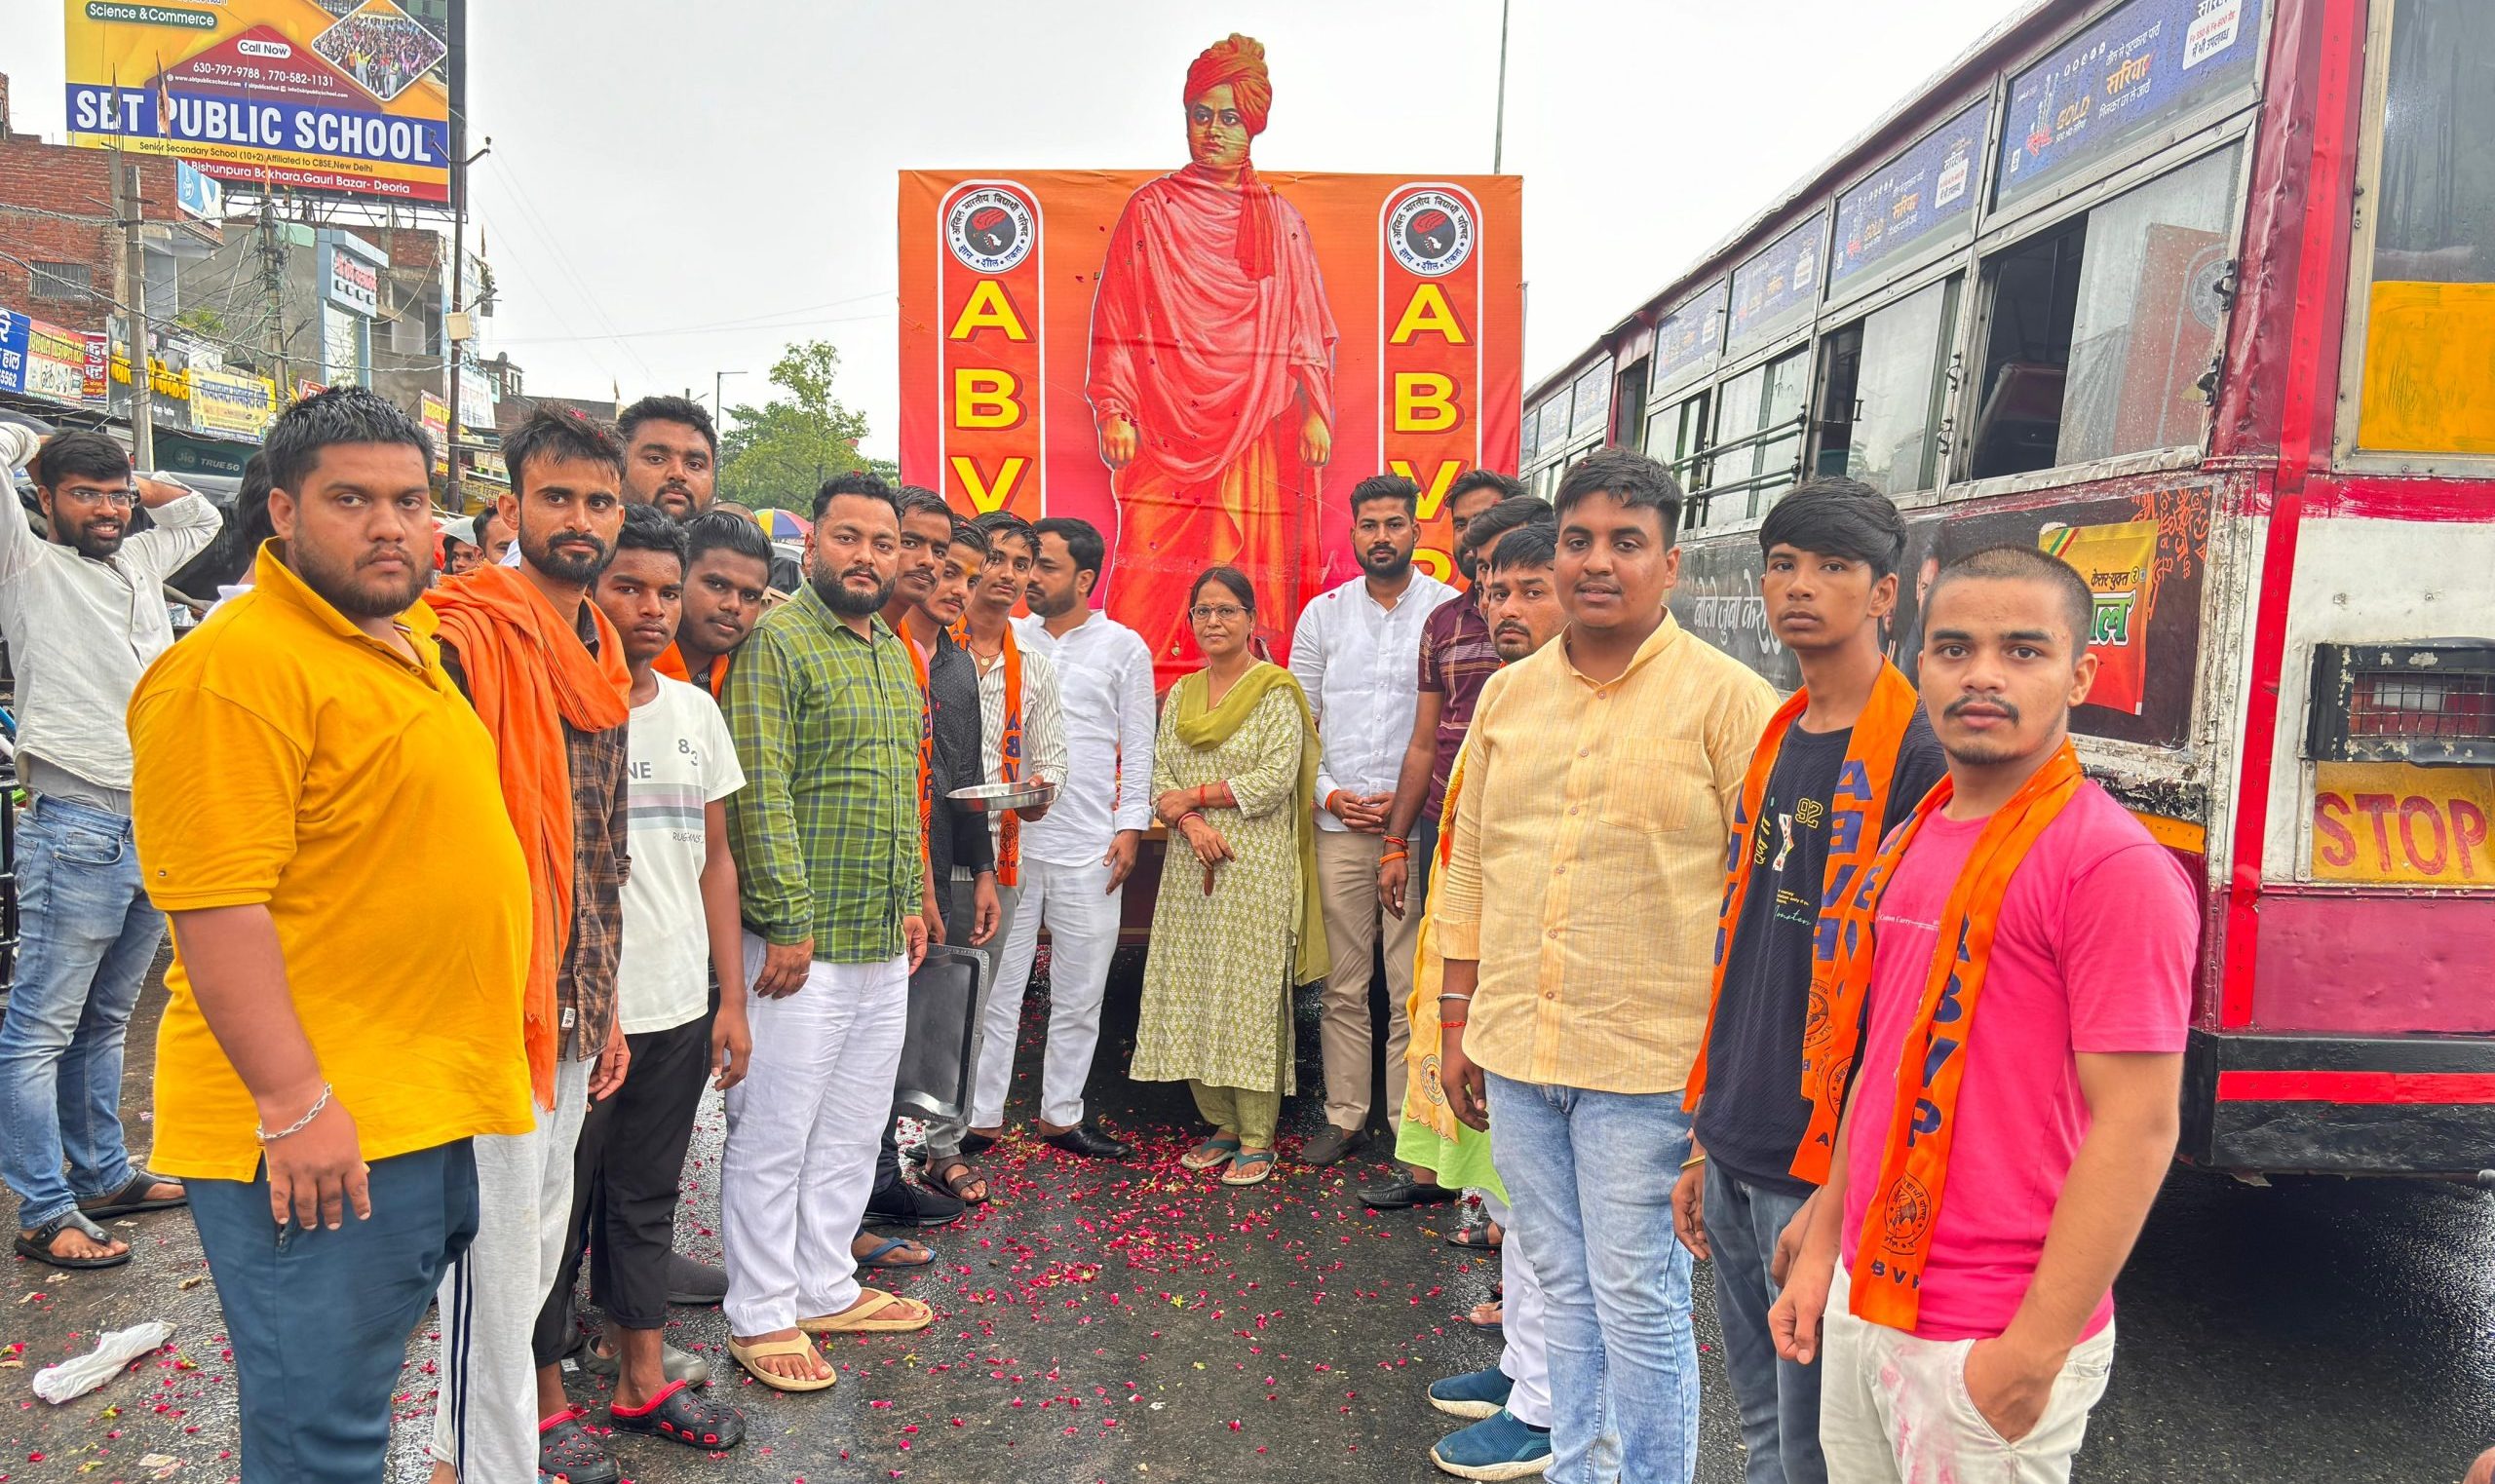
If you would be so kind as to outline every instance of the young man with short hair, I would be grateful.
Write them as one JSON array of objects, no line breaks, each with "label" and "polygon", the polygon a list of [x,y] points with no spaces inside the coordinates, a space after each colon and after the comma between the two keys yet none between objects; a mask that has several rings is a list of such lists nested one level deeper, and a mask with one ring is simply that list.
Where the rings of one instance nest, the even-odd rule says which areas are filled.
[{"label": "young man with short hair", "polygon": [[935,1319],[928,1306],[857,1284],[852,1243],[866,1203],[905,1031],[908,977],[924,956],[927,932],[916,761],[924,704],[910,659],[882,618],[898,575],[901,518],[895,495],[877,476],[860,471],[830,479],[816,498],[805,587],[766,616],[738,657],[724,710],[748,785],[732,797],[728,819],[738,867],[753,1052],[746,1081],[728,1091],[721,1197],[731,1356],[765,1386],[784,1390],[823,1390],[838,1379],[810,1336],[922,1330]]},{"label": "young man with short hair", "polygon": [[1906,528],[1890,499],[1859,480],[1821,476],[1804,481],[1773,505],[1759,532],[1765,615],[1772,633],[1797,659],[1803,685],[1770,719],[1752,757],[1727,851],[1708,1031],[1683,1098],[1696,1117],[1692,1152],[1674,1193],[1675,1233],[1696,1258],[1710,1258],[1730,1377],[1740,1406],[1748,1484],[1826,1484],[1819,1438],[1819,1368],[1779,1361],[1766,1319],[1778,1293],[1772,1271],[1777,1240],[1814,1189],[1790,1170],[1812,1109],[1801,1092],[1805,1020],[1835,960],[1835,934],[1823,931],[1838,898],[1859,884],[1890,827],[1909,814],[1946,768],[1911,684],[1882,655],[1882,623],[1894,609]]},{"label": "young man with short hair", "polygon": [[[1288,667],[1304,693],[1322,743],[1317,780],[1316,867],[1330,962],[1320,1011],[1326,1127],[1306,1143],[1301,1158],[1312,1165],[1331,1165],[1365,1144],[1371,1102],[1372,1033],[1368,1003],[1372,959],[1382,945],[1387,983],[1386,1084],[1389,1128],[1401,1127],[1416,916],[1385,913],[1377,877],[1381,858],[1403,852],[1384,843],[1398,775],[1414,723],[1424,624],[1456,590],[1416,569],[1418,484],[1388,473],[1361,480],[1349,496],[1353,548],[1363,574],[1308,601],[1293,629]],[[1429,1168],[1414,1166],[1408,1177],[1360,1195],[1370,1205],[1388,1209],[1442,1202],[1454,1198]]]},{"label": "young man with short hair", "polygon": [[[0,1023],[0,1112],[8,1133],[0,1168],[20,1203],[16,1250],[25,1258],[62,1268],[101,1268],[129,1262],[130,1247],[97,1223],[183,1203],[183,1187],[132,1162],[119,1114],[127,1028],[165,931],[164,915],[150,902],[132,837],[133,748],[124,713],[144,668],[174,643],[162,584],[213,540],[222,519],[209,500],[168,480],[136,478],[121,446],[100,433],[58,433],[35,450],[31,429],[0,422],[0,631],[8,641],[19,714],[18,771],[32,800],[19,828],[20,940],[14,988]],[[22,462],[31,471],[51,539],[37,539],[5,472]],[[128,535],[135,507],[147,508],[156,528]]]},{"label": "young man with short hair", "polygon": [[480,565],[490,566],[503,564],[515,538],[514,528],[497,502],[488,504],[474,516],[475,528],[481,556]]},{"label": "young man with short hair", "polygon": [[1781,1357],[1805,1364],[1824,1351],[1820,1436],[1830,1477],[1851,1483],[1989,1476],[2041,1484],[2065,1481],[2110,1370],[2115,1339],[2112,1286],[2169,1170],[2174,1149],[2199,918],[2193,886],[2177,862],[2117,800],[2082,774],[2067,730],[2094,676],[2092,589],[2074,569],[2030,546],[1982,549],[1940,569],[1927,596],[1920,685],[1948,773],[1890,838],[1833,924],[1839,954],[1825,1017],[1813,1016],[1803,1065],[1814,1107],[1795,1168],[1823,1181],[1771,1322]]},{"label": "young man with short hair", "polygon": [[1380,861],[1380,895],[1390,916],[1402,916],[1408,899],[1425,898],[1428,872],[1435,856],[1446,781],[1482,686],[1500,664],[1483,620],[1478,584],[1478,564],[1506,534],[1526,524],[1551,520],[1550,507],[1509,476],[1478,469],[1459,478],[1449,496],[1458,570],[1469,590],[1439,604],[1424,625],[1413,727],[1399,773],[1385,836],[1404,850],[1405,859]]},{"label": "young man with short hair", "polygon": [[973,1130],[964,1152],[977,1153],[1000,1138],[1023,1004],[1043,924],[1052,934],[1051,1002],[1038,1122],[1044,1141],[1077,1157],[1124,1159],[1132,1148],[1086,1120],[1083,1092],[1097,1044],[1102,998],[1120,929],[1123,892],[1151,815],[1150,780],[1158,718],[1151,655],[1138,634],[1091,605],[1107,552],[1099,531],[1079,518],[1052,517],[1036,523],[1037,547],[1026,594],[1031,617],[1016,626],[1024,652],[1046,655],[1056,663],[1067,754],[1066,777],[1048,816],[1021,832],[1023,898],[1003,951],[1001,976],[987,1008]]},{"label": "young man with short hair", "polygon": [[733,512],[713,509],[683,521],[687,542],[687,563],[683,605],[675,642],[657,660],[658,673],[697,685],[716,699],[724,692],[730,661],[761,616],[770,592],[772,543],[751,520]]},{"label": "young man with short hair", "polygon": [[1441,1084],[1457,1120],[1492,1131],[1494,1153],[1546,1290],[1555,1417],[1553,1476],[1584,1484],[1599,1421],[1617,1420],[1622,1477],[1685,1484],[1695,1469],[1699,1382],[1690,1310],[1690,1257],[1670,1237],[1670,1196],[1689,1140],[1678,1098],[1703,1032],[1708,935],[1704,925],[1720,895],[1722,850],[1748,759],[1775,694],[1753,671],[1679,628],[1665,604],[1677,573],[1678,489],[1661,464],[1631,451],[1593,452],[1560,483],[1555,573],[1571,621],[1558,642],[1491,677],[1475,711],[1450,857],[1431,909],[1445,951]]},{"label": "young man with short hair", "polygon": [[692,399],[672,396],[650,396],[623,409],[617,420],[617,434],[625,447],[624,497],[629,504],[653,506],[673,520],[684,522],[708,510],[714,501],[718,438],[710,413]]},{"label": "young man with short hair", "polygon": [[[134,820],[156,902],[172,916],[175,951],[158,1041],[154,1084],[159,1155],[184,1176],[229,1339],[240,1394],[240,1476],[314,1484],[365,1484],[383,1477],[406,1338],[480,1222],[475,1141],[522,1136],[535,1121],[520,1021],[531,938],[529,873],[497,786],[494,742],[443,672],[420,603],[431,538],[429,439],[404,413],[369,391],[344,387],[295,402],[267,435],[274,539],[257,554],[253,585],[153,666],[131,701]],[[447,936],[421,883],[458,882],[466,906]]]},{"label": "young man with short hair", "polygon": [[[1438,1045],[1438,1006],[1433,999],[1413,1006],[1415,1043],[1406,1054],[1414,1067],[1397,1152],[1405,1161],[1437,1169],[1444,1180],[1480,1190],[1491,1228],[1505,1228],[1499,1250],[1503,1294],[1502,1353],[1498,1365],[1433,1383],[1428,1393],[1432,1406],[1450,1415],[1478,1419],[1432,1448],[1431,1460],[1441,1471],[1463,1478],[1497,1480],[1535,1476],[1549,1467],[1552,1405],[1543,1293],[1495,1168],[1486,1133],[1456,1123],[1450,1140],[1423,1105]],[[1557,636],[1566,622],[1555,581],[1555,546],[1550,527],[1537,522],[1512,529],[1473,564],[1479,608],[1503,665],[1518,663]]]},{"label": "young man with short hair", "polygon": [[518,565],[483,568],[434,590],[426,602],[438,617],[444,667],[494,738],[504,802],[529,859],[533,932],[523,1032],[540,1120],[526,1134],[479,1140],[477,1154],[482,1216],[477,1238],[441,1286],[441,1389],[434,1431],[435,1484],[485,1484],[544,1465],[550,1472],[587,1471],[603,1454],[574,1419],[540,1427],[532,1323],[555,1280],[571,1224],[574,1157],[586,1109],[623,1084],[630,1051],[615,1011],[622,883],[629,868],[626,785],[630,677],[618,635],[589,594],[611,555],[623,517],[620,448],[607,429],[576,414],[542,408],[504,440],[515,488],[501,500],[518,535]]},{"label": "young man with short hair", "polygon": [[[921,486],[902,485],[898,492],[902,512],[899,575],[883,617],[907,650],[923,699],[919,781],[927,868],[921,906],[934,942],[947,941],[944,912],[957,865],[973,876],[972,913],[961,929],[968,943],[984,943],[993,934],[998,910],[994,879],[993,847],[984,817],[958,806],[948,795],[979,778],[980,720],[976,667],[929,606],[943,588],[957,522],[940,496]],[[916,1188],[902,1174],[896,1109],[888,1121],[877,1158],[875,1186],[865,1208],[869,1224],[926,1227],[948,1225],[963,1216],[966,1205],[957,1194]],[[914,1250],[899,1256],[900,1265],[917,1264],[921,1254]],[[861,1245],[872,1250],[882,1243],[862,1237]]]},{"label": "young man with short hair", "polygon": [[[1066,777],[1067,763],[1055,663],[1022,642],[1012,621],[1013,610],[1023,600],[1036,552],[1037,535],[1030,523],[1007,511],[985,513],[972,525],[984,546],[969,568],[970,597],[955,630],[978,674],[981,728],[979,782],[1059,782]],[[975,1058],[990,1055],[983,1028],[1022,897],[1022,838],[1026,827],[1047,816],[1048,805],[986,816],[994,851],[999,913],[996,932],[979,947],[989,969],[977,1012],[983,1031],[975,1041]],[[986,1183],[963,1153],[972,1112],[967,1109],[962,1123],[931,1126],[923,1156],[927,1178],[969,1204],[984,1203],[989,1195]],[[962,866],[955,866],[953,912],[970,913],[974,884]],[[980,1081],[974,1059],[974,1087]]]},{"label": "young man with short hair", "polygon": [[[712,970],[734,983],[741,964],[735,867],[728,849],[724,802],[744,781],[716,704],[697,687],[657,674],[653,662],[672,643],[681,602],[685,532],[652,506],[626,506],[613,558],[597,578],[593,597],[616,631],[632,674],[627,819],[633,866],[623,887],[617,997],[633,1071],[621,1088],[590,1109],[576,1150],[570,1237],[536,1325],[540,1419],[578,1418],[563,1390],[562,1361],[576,1354],[584,1369],[614,1376],[609,1427],[714,1452],[742,1440],[743,1423],[732,1407],[690,1394],[687,1384],[710,1377],[707,1362],[664,1344],[671,1249],[682,1169],[706,1082],[724,1088],[742,1080],[751,1044],[742,996],[724,1000],[714,1017],[709,992]],[[591,1256],[591,1292],[606,1320],[602,1336],[587,1339],[577,1330],[573,1303],[584,1247]],[[621,1473],[610,1457],[566,1468],[571,1484],[598,1484]]]}]

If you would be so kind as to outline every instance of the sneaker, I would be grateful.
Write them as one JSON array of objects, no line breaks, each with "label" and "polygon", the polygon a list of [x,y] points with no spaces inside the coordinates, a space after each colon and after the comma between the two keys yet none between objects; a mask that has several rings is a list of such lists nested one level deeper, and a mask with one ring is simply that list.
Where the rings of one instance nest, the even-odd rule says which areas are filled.
[{"label": "sneaker", "polygon": [[898,1177],[892,1183],[872,1192],[864,1207],[863,1225],[929,1228],[948,1226],[963,1219],[966,1209],[959,1199],[944,1194],[926,1190]]},{"label": "sneaker", "polygon": [[1449,1415],[1476,1420],[1492,1417],[1501,1411],[1512,1390],[1513,1381],[1496,1366],[1482,1370],[1440,1380],[1428,1389],[1428,1400],[1434,1408]]},{"label": "sneaker", "polygon": [[1443,1472],[1465,1479],[1502,1481],[1540,1476],[1551,1466],[1552,1451],[1549,1429],[1529,1427],[1503,1410],[1441,1440],[1431,1452],[1431,1461]]},{"label": "sneaker", "polygon": [[1302,1162],[1317,1166],[1331,1165],[1355,1152],[1366,1142],[1365,1130],[1346,1130],[1330,1124],[1316,1136],[1306,1141],[1300,1156]]}]

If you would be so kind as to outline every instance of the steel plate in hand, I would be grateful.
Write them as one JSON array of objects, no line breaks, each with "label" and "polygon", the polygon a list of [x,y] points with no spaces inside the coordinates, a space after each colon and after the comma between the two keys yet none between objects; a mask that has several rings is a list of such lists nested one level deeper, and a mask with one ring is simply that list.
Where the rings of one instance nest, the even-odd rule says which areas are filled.
[{"label": "steel plate in hand", "polygon": [[1057,792],[1057,784],[1042,781],[980,784],[950,791],[946,797],[967,811],[975,813],[991,813],[1044,806],[1052,804]]}]

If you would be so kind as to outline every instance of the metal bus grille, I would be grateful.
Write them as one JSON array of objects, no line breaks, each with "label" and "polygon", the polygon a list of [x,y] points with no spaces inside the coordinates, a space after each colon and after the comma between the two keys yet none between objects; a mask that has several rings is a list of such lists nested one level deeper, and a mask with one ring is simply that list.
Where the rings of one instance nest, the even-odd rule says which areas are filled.
[{"label": "metal bus grille", "polygon": [[2455,673],[2432,676],[2359,672],[2347,717],[2347,734],[2353,738],[2431,740],[2452,742],[2495,742],[2495,673]]}]

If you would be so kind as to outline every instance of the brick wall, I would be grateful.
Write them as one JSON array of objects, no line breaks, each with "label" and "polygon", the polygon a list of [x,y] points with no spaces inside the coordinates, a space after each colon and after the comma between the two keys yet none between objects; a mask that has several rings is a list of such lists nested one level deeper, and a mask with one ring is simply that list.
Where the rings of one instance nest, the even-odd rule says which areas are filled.
[{"label": "brick wall", "polygon": [[[16,259],[82,264],[89,269],[94,285],[105,295],[118,297],[116,271],[119,231],[112,223],[112,171],[117,157],[111,151],[52,145],[31,136],[0,134],[0,304],[71,330],[101,331],[111,308],[100,298],[82,303],[33,297],[30,270]],[[144,216],[149,220],[179,221],[174,160],[131,155],[127,160],[140,171]],[[12,208],[33,208],[50,215]]]}]

